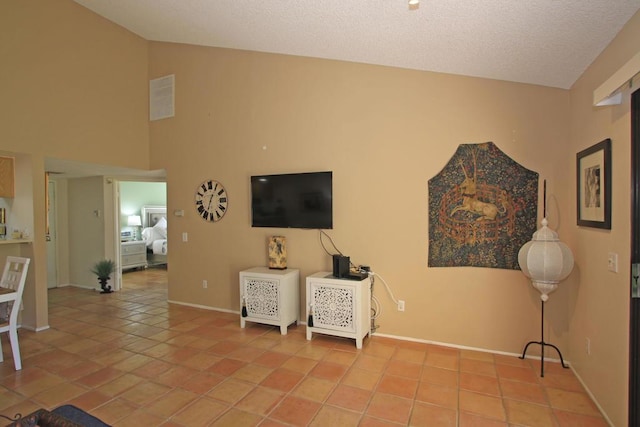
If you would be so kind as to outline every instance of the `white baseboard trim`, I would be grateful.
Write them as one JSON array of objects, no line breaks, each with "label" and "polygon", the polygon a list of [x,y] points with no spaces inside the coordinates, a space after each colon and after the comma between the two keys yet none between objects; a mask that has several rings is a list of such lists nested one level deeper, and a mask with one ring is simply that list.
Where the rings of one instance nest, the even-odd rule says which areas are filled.
[{"label": "white baseboard trim", "polygon": [[172,300],[168,300],[167,302],[178,305],[186,306],[196,308],[212,311],[216,311],[221,312],[235,314],[240,314],[240,312],[238,311],[214,307],[201,305]]},{"label": "white baseboard trim", "polygon": [[[436,341],[419,339],[408,337],[386,334],[374,333],[374,335],[399,340],[436,345],[464,350],[468,350],[501,355],[508,356],[521,357],[521,353],[514,353],[482,348],[454,344]],[[557,363],[560,363],[560,359],[556,358],[545,357],[545,361],[549,361]],[[531,355],[526,355],[526,359],[539,359],[541,356]],[[570,366],[569,362],[565,360],[565,364]]]},{"label": "white baseboard trim", "polygon": [[83,289],[98,291],[101,291],[101,288],[93,286],[80,285],[76,284],[63,284],[65,285],[60,285],[57,287],[73,287]]},{"label": "white baseboard trim", "polygon": [[35,332],[40,332],[45,330],[50,329],[50,326],[48,325],[37,328],[31,327],[33,326],[19,325],[18,328],[20,329],[24,329]]},{"label": "white baseboard trim", "polygon": [[586,385],[586,384],[581,377],[575,370],[571,365],[570,368],[576,377],[592,400],[596,405],[599,410],[610,427],[615,427],[611,420],[608,416],[595,397]]}]

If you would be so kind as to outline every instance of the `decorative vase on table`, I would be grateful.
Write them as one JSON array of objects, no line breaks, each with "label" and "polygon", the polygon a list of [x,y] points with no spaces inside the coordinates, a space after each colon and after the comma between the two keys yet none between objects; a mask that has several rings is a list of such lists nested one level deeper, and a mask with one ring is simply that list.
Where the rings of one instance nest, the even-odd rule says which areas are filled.
[{"label": "decorative vase on table", "polygon": [[269,238],[268,249],[268,256],[269,260],[268,267],[271,269],[278,269],[282,270],[287,269],[287,262],[286,239],[284,236],[272,236]]}]

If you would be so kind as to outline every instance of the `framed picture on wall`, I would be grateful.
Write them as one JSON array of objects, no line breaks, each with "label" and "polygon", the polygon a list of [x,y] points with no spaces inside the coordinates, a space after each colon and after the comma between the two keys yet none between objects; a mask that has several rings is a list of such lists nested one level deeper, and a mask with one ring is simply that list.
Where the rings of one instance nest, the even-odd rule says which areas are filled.
[{"label": "framed picture on wall", "polygon": [[577,154],[577,225],[605,229],[611,229],[611,139],[606,139],[582,151]]}]

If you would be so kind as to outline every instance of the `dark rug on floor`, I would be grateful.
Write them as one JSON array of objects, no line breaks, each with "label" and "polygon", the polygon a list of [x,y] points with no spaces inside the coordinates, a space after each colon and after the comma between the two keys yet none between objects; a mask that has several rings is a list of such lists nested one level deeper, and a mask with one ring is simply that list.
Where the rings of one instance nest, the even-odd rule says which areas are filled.
[{"label": "dark rug on floor", "polygon": [[109,425],[103,422],[99,419],[93,416],[79,408],[72,405],[63,405],[53,410],[52,412],[79,424],[86,427],[109,427]]},{"label": "dark rug on floor", "polygon": [[83,410],[72,405],[64,405],[51,411],[40,409],[8,425],[8,427],[30,427],[35,426],[50,427],[111,427],[99,419],[91,415]]}]

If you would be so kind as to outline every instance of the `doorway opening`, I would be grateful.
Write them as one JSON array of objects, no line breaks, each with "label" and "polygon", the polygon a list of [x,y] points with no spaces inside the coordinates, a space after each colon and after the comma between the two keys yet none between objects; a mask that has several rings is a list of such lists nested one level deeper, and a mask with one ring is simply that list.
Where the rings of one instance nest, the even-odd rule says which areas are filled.
[{"label": "doorway opening", "polygon": [[168,259],[166,202],[167,198],[166,181],[129,181],[121,180],[118,185],[118,193],[117,214],[120,249],[120,274],[122,288],[128,283],[124,276],[128,273],[142,269],[155,268],[166,268]]}]

